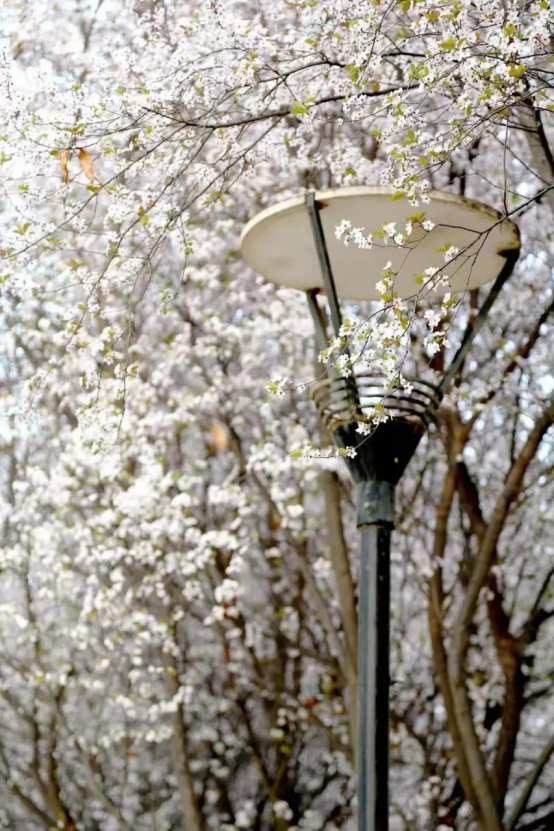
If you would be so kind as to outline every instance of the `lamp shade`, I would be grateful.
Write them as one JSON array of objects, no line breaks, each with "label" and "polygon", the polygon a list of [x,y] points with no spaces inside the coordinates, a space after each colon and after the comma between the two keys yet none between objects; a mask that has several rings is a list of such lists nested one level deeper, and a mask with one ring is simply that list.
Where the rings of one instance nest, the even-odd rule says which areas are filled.
[{"label": "lamp shade", "polygon": [[[412,207],[406,198],[393,201],[393,191],[385,188],[365,186],[319,191],[315,194],[338,297],[355,300],[371,300],[380,298],[375,286],[389,260],[395,272],[394,289],[403,300],[421,292],[421,276],[427,268],[434,267],[449,277],[450,286],[438,286],[437,293],[466,291],[495,280],[505,263],[503,252],[521,248],[518,227],[489,206],[445,192],[429,191],[430,203]],[[274,283],[301,290],[323,289],[323,280],[304,195],[279,203],[259,213],[245,226],[241,240],[242,256],[252,268]],[[361,228],[366,236],[380,231],[383,225],[394,222],[397,232],[405,234],[406,223],[417,214],[411,235],[405,237],[403,248],[375,236],[371,250],[362,249],[351,240],[348,245],[336,237],[336,229],[343,220],[348,220],[354,228]],[[444,249],[449,244],[461,252],[449,263],[445,264]],[[434,223],[432,230],[426,231],[421,224],[423,219]]]}]

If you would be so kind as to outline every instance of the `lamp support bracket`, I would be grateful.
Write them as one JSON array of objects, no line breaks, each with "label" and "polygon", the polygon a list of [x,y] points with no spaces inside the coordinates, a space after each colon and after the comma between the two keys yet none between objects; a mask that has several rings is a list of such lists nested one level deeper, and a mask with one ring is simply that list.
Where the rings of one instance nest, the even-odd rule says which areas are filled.
[{"label": "lamp support bracket", "polygon": [[486,321],[491,308],[511,274],[519,256],[519,249],[504,251],[505,263],[471,325],[467,329],[459,347],[437,388],[441,398],[446,392],[452,381],[461,367],[466,356],[474,340]]}]

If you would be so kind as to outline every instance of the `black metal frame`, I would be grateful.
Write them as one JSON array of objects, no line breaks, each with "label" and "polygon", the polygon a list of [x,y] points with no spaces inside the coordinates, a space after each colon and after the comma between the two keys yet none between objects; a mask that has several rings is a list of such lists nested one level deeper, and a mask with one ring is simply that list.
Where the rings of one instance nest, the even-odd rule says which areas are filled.
[{"label": "black metal frame", "polygon": [[[369,407],[377,393],[368,393],[367,383],[379,389],[379,382],[371,376],[352,376],[348,379],[338,378],[335,373],[315,389],[314,396],[319,411],[339,446],[359,444],[356,457],[345,459],[357,488],[357,524],[361,534],[361,552],[359,578],[358,718],[356,759],[358,774],[358,831],[388,831],[389,800],[388,796],[389,762],[390,540],[394,524],[394,490],[450,384],[460,369],[471,344],[482,327],[493,304],[512,271],[520,250],[505,251],[506,262],[437,388],[417,380],[418,395],[410,400],[405,396],[392,393],[382,386],[384,401],[392,411],[392,418],[381,424],[360,444],[357,423],[363,415],[364,400]],[[342,316],[320,214],[323,205],[318,203],[314,191],[306,195],[306,203],[334,331],[337,336],[342,325]],[[318,288],[306,293],[314,323],[318,348],[323,351],[328,345],[327,318],[317,301]]]}]

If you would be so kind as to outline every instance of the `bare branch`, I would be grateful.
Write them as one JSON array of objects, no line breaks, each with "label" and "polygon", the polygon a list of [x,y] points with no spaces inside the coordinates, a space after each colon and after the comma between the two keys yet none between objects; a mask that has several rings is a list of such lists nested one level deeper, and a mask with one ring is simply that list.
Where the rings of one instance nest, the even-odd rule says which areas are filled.
[{"label": "bare branch", "polygon": [[554,752],[554,734],[545,746],[536,763],[529,775],[526,781],[522,792],[506,825],[506,831],[515,831],[516,826],[519,819],[525,810],[531,795],[543,772],[543,771]]}]

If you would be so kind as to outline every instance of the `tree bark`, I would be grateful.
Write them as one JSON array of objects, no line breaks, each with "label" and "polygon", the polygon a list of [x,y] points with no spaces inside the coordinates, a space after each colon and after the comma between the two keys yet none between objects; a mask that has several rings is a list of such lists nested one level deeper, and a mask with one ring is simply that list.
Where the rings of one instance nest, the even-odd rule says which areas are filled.
[{"label": "tree bark", "polygon": [[433,658],[446,711],[448,728],[454,747],[459,778],[466,796],[479,819],[481,815],[481,808],[474,789],[463,740],[458,725],[448,671],[448,658],[444,644],[442,570],[440,564],[446,548],[448,522],[456,490],[456,459],[458,447],[450,448],[451,461],[445,479],[441,500],[437,509],[433,551],[433,575],[430,581],[429,624]]},{"label": "tree bark", "polygon": [[468,588],[452,632],[452,639],[448,664],[448,670],[457,722],[462,736],[474,789],[481,807],[484,828],[488,831],[503,831],[491,780],[487,771],[472,715],[471,703],[466,685],[465,668],[468,628],[471,624],[477,608],[480,593],[490,572],[499,539],[511,506],[521,489],[524,476],[539,447],[543,437],[554,421],[554,403],[551,403],[537,420],[520,455],[511,468],[484,535],[478,552]]},{"label": "tree bark", "polygon": [[[540,111],[536,109],[532,102],[526,99],[517,109],[519,121],[525,129],[525,134],[536,172],[543,186],[548,187],[554,187],[554,156],[550,147],[543,124]],[[548,203],[554,215],[554,188],[545,193],[544,200]]]},{"label": "tree bark", "polygon": [[358,673],[357,660],[358,638],[358,619],[354,583],[352,577],[342,522],[341,508],[340,485],[337,475],[329,470],[320,474],[320,481],[325,498],[326,516],[330,556],[337,586],[340,611],[346,646],[346,679],[348,688],[351,741],[355,744],[357,725],[357,691]]},{"label": "tree bark", "polygon": [[[510,632],[510,620],[504,609],[503,599],[494,576],[490,571],[488,578],[488,588],[492,595],[487,604],[489,617],[499,663],[503,672],[505,681],[505,692],[502,710],[500,731],[492,773],[492,782],[496,795],[499,814],[503,816],[505,799],[511,770],[514,759],[522,712],[524,706],[525,680],[522,670],[523,643]],[[486,535],[487,525],[482,513],[477,488],[464,462],[459,465],[458,488],[462,504],[470,522],[471,530],[481,545]],[[495,552],[493,559],[496,563],[497,557]]]},{"label": "tree bark", "polygon": [[524,812],[534,788],[539,780],[546,765],[554,753],[554,734],[545,746],[536,764],[530,773],[526,781],[522,792],[506,825],[506,831],[514,831],[519,819]]},{"label": "tree bark", "polygon": [[[203,831],[204,827],[203,819],[195,792],[189,765],[188,744],[185,726],[183,705],[180,701],[173,716],[173,732],[170,744],[173,769],[177,781],[184,821],[184,831]],[[176,696],[180,689],[177,662],[174,656],[166,656],[167,664],[166,685],[169,693],[172,697]]]}]

